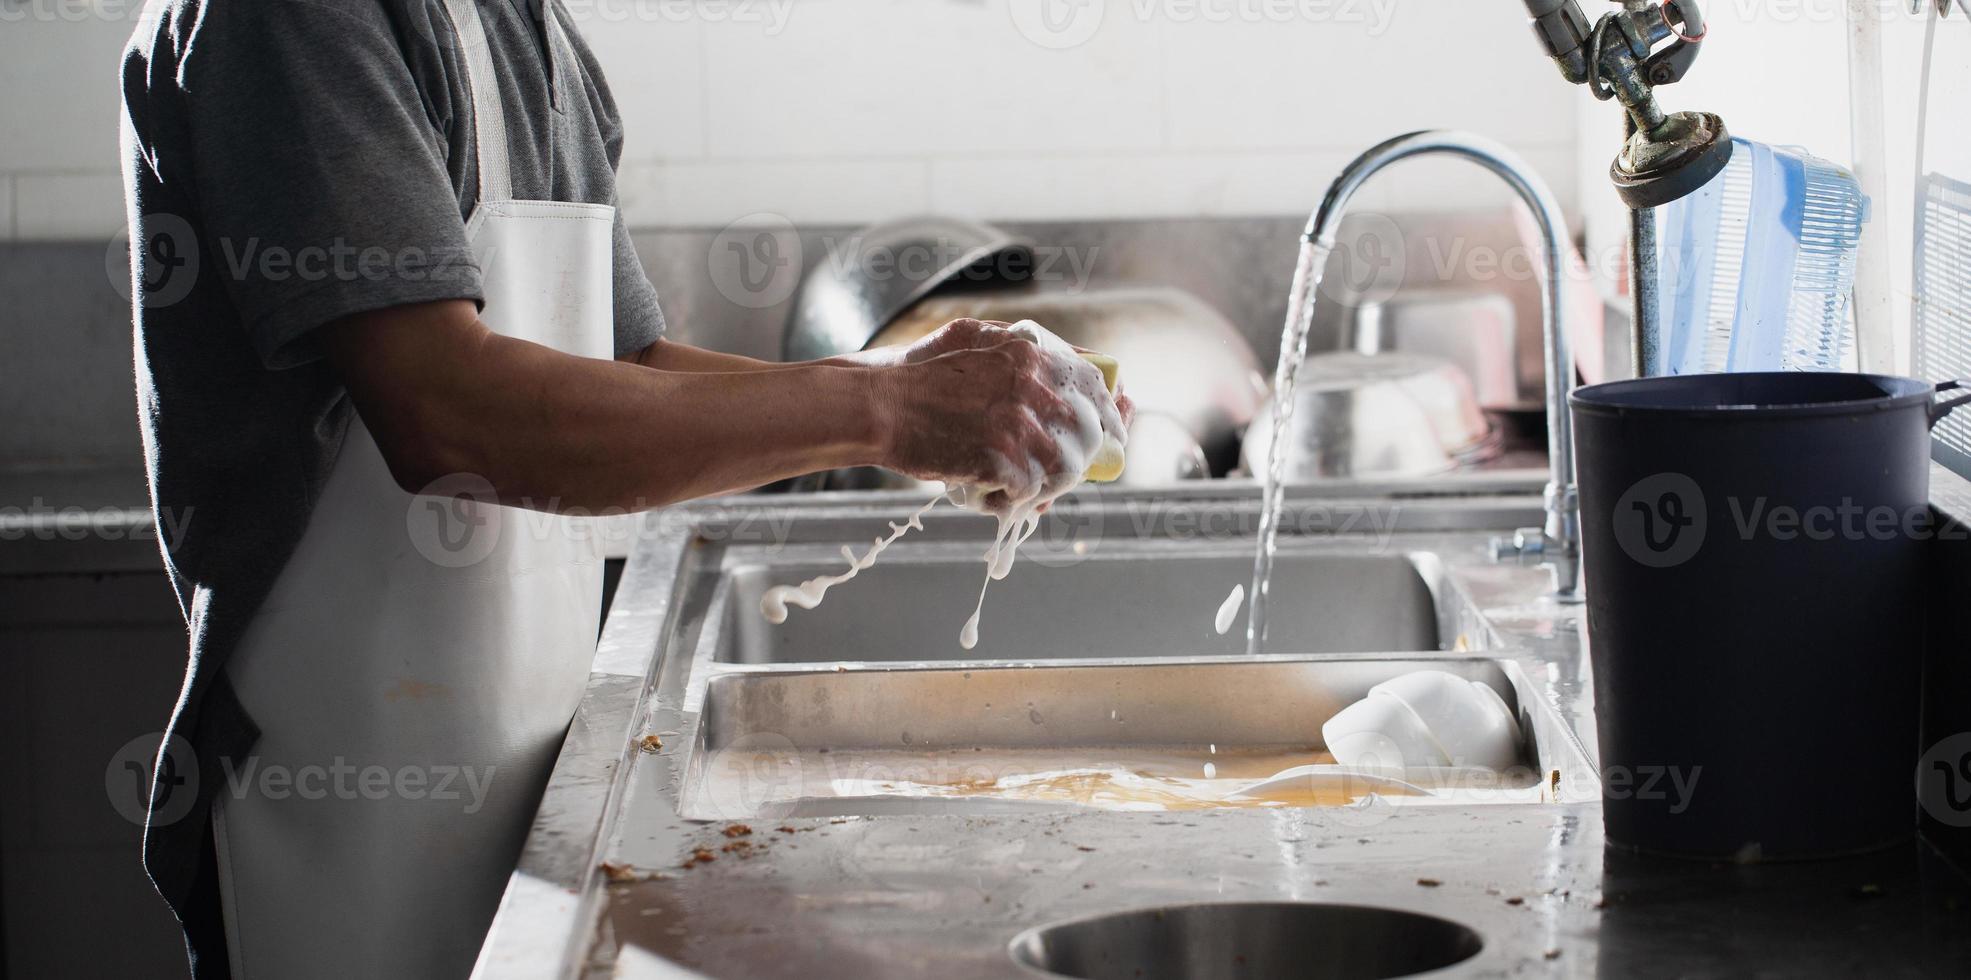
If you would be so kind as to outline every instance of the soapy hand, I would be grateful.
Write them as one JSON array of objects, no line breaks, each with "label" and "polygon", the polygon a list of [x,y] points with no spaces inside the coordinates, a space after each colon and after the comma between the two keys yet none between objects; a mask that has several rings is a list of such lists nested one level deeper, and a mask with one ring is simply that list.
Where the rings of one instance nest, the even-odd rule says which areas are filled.
[{"label": "soapy hand", "polygon": [[873,348],[841,356],[837,360],[861,366],[878,367],[893,367],[921,363],[952,352],[988,347],[1014,339],[1005,322],[960,317],[908,345]]},{"label": "soapy hand", "polygon": [[1024,489],[1040,477],[1023,464],[1031,458],[1045,473],[1061,466],[1060,449],[1048,427],[1078,424],[1065,399],[1041,379],[1048,366],[1037,346],[1023,340],[993,346],[952,351],[897,369],[901,389],[895,397],[898,408],[890,467],[920,479]]},{"label": "soapy hand", "polygon": [[905,364],[890,372],[893,427],[890,467],[913,476],[976,489],[981,508],[998,513],[1038,497],[1048,500],[1076,484],[1105,435],[1125,439],[1127,402],[1107,395],[1099,370],[1076,355],[1072,348],[1035,326],[1010,327],[979,321],[958,321],[909,350]]},{"label": "soapy hand", "polygon": [[953,352],[990,347],[1015,339],[1006,322],[961,318],[952,321],[901,350],[902,363],[911,364],[921,363]]},{"label": "soapy hand", "polygon": [[[862,366],[893,367],[921,363],[954,352],[990,347],[1022,338],[1010,322],[967,317],[953,320],[909,345],[874,348],[843,356],[842,360]],[[1134,421],[1135,404],[1119,386],[1114,394],[1114,403],[1121,418],[1122,428],[1125,432]],[[1076,352],[1086,354],[1099,353],[1076,345],[1068,345]]]}]

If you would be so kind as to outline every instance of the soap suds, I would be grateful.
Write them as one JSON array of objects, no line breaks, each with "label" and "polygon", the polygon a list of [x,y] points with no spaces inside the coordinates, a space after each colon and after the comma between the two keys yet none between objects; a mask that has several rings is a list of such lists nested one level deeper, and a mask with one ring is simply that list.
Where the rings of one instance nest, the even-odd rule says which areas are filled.
[{"label": "soap suds", "polygon": [[761,612],[770,623],[785,622],[788,604],[810,609],[820,604],[828,588],[851,579],[874,563],[880,553],[910,529],[921,529],[921,517],[942,498],[960,507],[997,518],[999,527],[983,558],[987,569],[973,613],[960,630],[959,644],[967,651],[976,647],[985,594],[992,581],[1004,579],[1010,572],[1020,546],[1038,530],[1042,509],[1081,484],[1106,440],[1122,446],[1127,434],[1100,369],[1082,358],[1073,347],[1032,321],[1022,321],[1004,329],[1014,336],[1034,343],[1047,358],[1044,378],[1068,406],[1073,416],[1072,426],[1053,421],[1044,426],[1055,445],[1059,463],[1050,473],[1032,456],[1017,461],[996,456],[998,477],[989,484],[946,485],[946,493],[924,506],[903,525],[892,523],[890,536],[878,541],[859,559],[846,547],[842,550],[851,567],[844,574],[814,578],[795,586],[777,586],[761,598]]},{"label": "soap suds", "polygon": [[858,559],[847,545],[842,548],[842,554],[849,563],[849,569],[842,574],[819,576],[793,586],[782,585],[767,589],[760,601],[761,614],[769,623],[780,624],[787,620],[789,604],[812,610],[822,602],[829,588],[855,578],[860,572],[872,566],[883,551],[909,531],[923,529],[921,518],[943,499],[943,494],[933,498],[915,512],[902,524],[891,522],[889,536],[874,541],[869,551]]},{"label": "soap suds", "polygon": [[[992,544],[984,556],[988,571],[973,613],[960,631],[960,647],[969,650],[977,645],[984,598],[991,582],[1009,575],[1019,547],[1038,529],[1041,509],[1080,484],[1107,437],[1120,443],[1127,438],[1100,370],[1081,357],[1073,347],[1034,322],[1022,320],[1006,330],[1035,344],[1048,359],[1046,379],[1073,412],[1074,426],[1051,423],[1046,427],[1054,442],[1059,461],[1053,472],[1047,472],[1032,456],[1019,463],[1001,458],[1003,477],[997,486],[950,487],[950,498],[961,506],[998,517],[999,527]],[[1006,501],[997,509],[986,502],[996,490]]]},{"label": "soap suds", "polygon": [[1222,635],[1226,634],[1234,623],[1245,598],[1245,588],[1243,583],[1235,586],[1220,606],[1215,616],[1214,627],[1217,634]]}]

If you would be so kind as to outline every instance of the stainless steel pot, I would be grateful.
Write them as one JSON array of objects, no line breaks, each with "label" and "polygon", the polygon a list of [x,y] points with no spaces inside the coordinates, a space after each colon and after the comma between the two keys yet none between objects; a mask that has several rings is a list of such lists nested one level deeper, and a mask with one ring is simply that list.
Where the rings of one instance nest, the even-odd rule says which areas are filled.
[{"label": "stainless steel pot", "polygon": [[782,345],[787,361],[819,359],[863,349],[890,322],[916,302],[938,289],[956,284],[988,285],[1007,281],[1006,271],[1031,269],[1032,249],[1027,243],[991,226],[944,217],[917,217],[869,227],[833,249],[807,273],[796,296]]},{"label": "stainless steel pot", "polygon": [[[1310,356],[1302,365],[1296,384],[1287,473],[1290,482],[1343,478],[1422,476],[1444,472],[1497,455],[1500,442],[1478,405],[1468,378],[1450,362],[1419,355],[1395,353],[1371,355],[1330,351]],[[1245,469],[1263,476],[1273,440],[1271,400],[1246,432],[1243,453]]]},{"label": "stainless steel pot", "polygon": [[[1543,409],[1545,367],[1543,362],[1541,236],[1528,211],[1513,205],[1492,210],[1422,211],[1344,217],[1324,276],[1310,336],[1310,351],[1344,350],[1367,354],[1402,352],[1443,358],[1464,370],[1485,410],[1534,412]],[[1602,305],[1581,259],[1570,248],[1564,258],[1570,270],[1562,291],[1582,372],[1591,381],[1603,378]]]}]

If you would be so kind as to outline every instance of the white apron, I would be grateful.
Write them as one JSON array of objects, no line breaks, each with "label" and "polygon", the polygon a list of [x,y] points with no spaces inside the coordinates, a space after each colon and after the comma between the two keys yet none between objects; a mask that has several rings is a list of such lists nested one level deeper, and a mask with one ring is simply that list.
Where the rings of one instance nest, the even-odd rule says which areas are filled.
[{"label": "white apron", "polygon": [[[492,505],[485,481],[463,474],[415,497],[395,485],[368,429],[355,419],[303,538],[225,669],[241,703],[262,732],[251,754],[218,791],[214,827],[233,975],[244,980],[365,977],[434,980],[469,975],[588,675],[598,630],[602,564],[586,522]],[[474,0],[448,0],[471,74],[480,187],[467,233],[484,275],[484,322],[497,332],[591,358],[613,357],[612,207],[512,199],[504,109]],[[573,58],[562,24],[547,16],[552,59]]]}]

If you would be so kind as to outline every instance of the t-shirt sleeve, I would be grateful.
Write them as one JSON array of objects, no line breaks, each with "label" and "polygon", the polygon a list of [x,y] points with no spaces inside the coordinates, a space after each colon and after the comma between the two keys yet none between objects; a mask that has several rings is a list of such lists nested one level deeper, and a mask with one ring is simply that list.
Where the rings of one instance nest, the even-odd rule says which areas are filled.
[{"label": "t-shirt sleeve", "polygon": [[340,317],[405,304],[452,299],[483,301],[479,268],[472,259],[457,196],[447,172],[445,141],[432,123],[394,36],[376,5],[333,6],[334,0],[252,0],[208,5],[180,71],[188,122],[190,170],[204,253],[222,276],[255,350],[268,368],[292,367],[320,357],[313,330]]},{"label": "t-shirt sleeve", "polygon": [[616,355],[621,356],[642,350],[662,337],[667,329],[657,292],[642,266],[619,205],[615,218],[615,230],[613,290]]}]

